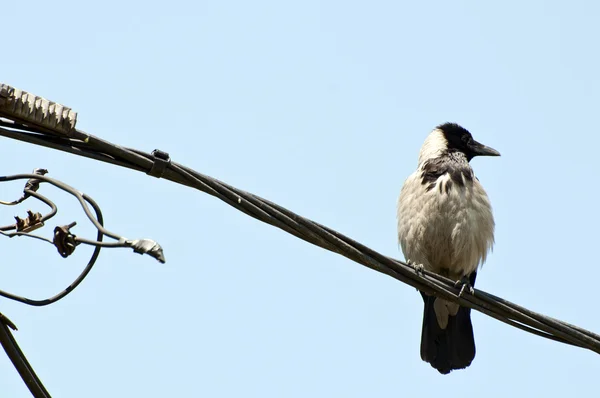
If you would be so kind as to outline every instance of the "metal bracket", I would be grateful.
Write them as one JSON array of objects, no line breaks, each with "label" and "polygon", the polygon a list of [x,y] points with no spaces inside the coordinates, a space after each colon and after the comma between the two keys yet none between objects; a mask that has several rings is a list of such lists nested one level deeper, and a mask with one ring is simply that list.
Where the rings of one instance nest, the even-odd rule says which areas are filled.
[{"label": "metal bracket", "polygon": [[171,161],[170,157],[168,153],[157,149],[155,149],[152,153],[153,158],[154,162],[150,171],[146,173],[157,178],[161,178],[164,174],[166,168],[170,165]]}]

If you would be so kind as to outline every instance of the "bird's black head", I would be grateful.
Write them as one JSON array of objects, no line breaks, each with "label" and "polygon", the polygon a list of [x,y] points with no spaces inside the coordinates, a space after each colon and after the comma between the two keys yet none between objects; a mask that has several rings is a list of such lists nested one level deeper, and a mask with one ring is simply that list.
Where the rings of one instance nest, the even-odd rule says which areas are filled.
[{"label": "bird's black head", "polygon": [[445,123],[437,127],[444,135],[448,143],[448,152],[460,152],[464,153],[469,161],[476,156],[500,156],[500,153],[494,149],[486,146],[474,140],[470,132],[461,126],[455,123]]}]

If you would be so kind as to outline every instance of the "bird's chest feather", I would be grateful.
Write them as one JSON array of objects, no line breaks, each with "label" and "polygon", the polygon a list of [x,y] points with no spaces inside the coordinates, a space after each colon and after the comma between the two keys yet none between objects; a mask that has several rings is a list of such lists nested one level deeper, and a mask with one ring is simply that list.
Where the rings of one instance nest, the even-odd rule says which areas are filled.
[{"label": "bird's chest feather", "polygon": [[398,204],[398,233],[401,246],[406,258],[414,262],[423,264],[425,268],[455,278],[468,274],[476,270],[478,265],[484,262],[487,253],[493,244],[494,222],[488,197],[469,167],[469,174],[458,171],[442,172],[429,169],[429,174],[422,168],[408,178],[403,187]]}]

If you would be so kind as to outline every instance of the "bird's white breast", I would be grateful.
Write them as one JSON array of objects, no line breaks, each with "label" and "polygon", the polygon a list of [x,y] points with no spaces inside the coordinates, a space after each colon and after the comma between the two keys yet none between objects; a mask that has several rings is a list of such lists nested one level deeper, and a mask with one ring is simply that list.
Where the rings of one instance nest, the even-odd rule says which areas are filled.
[{"label": "bird's white breast", "polygon": [[421,182],[422,169],[420,168],[408,178],[403,186],[398,202],[398,232],[399,242],[406,259],[418,264],[422,264],[426,269],[457,279],[474,271],[485,261],[488,251],[492,248],[494,241],[494,223],[491,206],[487,195],[476,177],[469,180],[463,178],[463,185],[452,182],[448,173],[439,177],[433,188]]}]

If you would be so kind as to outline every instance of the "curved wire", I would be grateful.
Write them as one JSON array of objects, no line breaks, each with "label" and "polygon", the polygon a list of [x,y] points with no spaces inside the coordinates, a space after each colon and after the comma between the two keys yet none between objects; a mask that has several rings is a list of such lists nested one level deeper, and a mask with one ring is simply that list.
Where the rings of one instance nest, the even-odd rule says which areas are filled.
[{"label": "curved wire", "polygon": [[35,191],[30,190],[26,189],[24,193],[30,196],[34,197],[48,205],[51,209],[50,213],[47,214],[42,217],[40,221],[44,222],[50,219],[56,215],[58,210],[55,204],[49,199]]},{"label": "curved wire", "polygon": [[[32,306],[45,306],[53,303],[63,298],[73,291],[87,276],[96,262],[101,250],[101,246],[97,245],[94,250],[86,266],[75,280],[60,292],[49,298],[40,300],[32,299],[14,294],[0,289],[0,296]],[[35,177],[50,183],[70,193],[77,197],[84,208],[89,217],[95,225],[103,226],[103,218],[101,210],[95,201],[88,196],[77,191],[68,185],[56,180],[44,176],[25,174],[11,176],[0,176],[0,182]],[[15,232],[14,235],[25,235],[47,241],[53,244],[53,242],[45,238],[30,234]],[[102,242],[104,232],[98,227],[97,241]],[[85,203],[86,201],[92,206],[96,214],[96,218],[93,218],[89,209]],[[37,197],[42,197],[42,195],[32,192]],[[0,231],[1,234],[7,235],[5,233]]]}]

